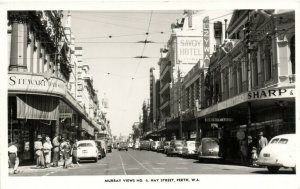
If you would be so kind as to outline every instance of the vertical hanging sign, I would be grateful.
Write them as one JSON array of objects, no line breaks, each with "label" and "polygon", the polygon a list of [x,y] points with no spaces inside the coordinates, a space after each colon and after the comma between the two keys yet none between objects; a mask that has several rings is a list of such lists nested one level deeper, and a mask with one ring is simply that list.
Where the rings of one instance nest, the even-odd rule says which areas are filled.
[{"label": "vertical hanging sign", "polygon": [[209,18],[208,16],[203,19],[203,53],[204,67],[208,68],[207,67],[209,66],[210,58],[210,41],[209,24]]}]

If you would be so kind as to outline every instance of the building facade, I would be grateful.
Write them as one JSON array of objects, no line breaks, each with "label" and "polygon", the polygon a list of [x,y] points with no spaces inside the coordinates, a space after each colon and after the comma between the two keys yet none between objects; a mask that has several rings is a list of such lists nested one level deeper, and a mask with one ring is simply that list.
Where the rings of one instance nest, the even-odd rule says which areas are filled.
[{"label": "building facade", "polygon": [[196,111],[196,115],[199,120],[200,129],[204,136],[209,136],[222,137],[231,142],[232,146],[226,146],[229,150],[225,156],[232,159],[239,159],[239,141],[244,140],[247,136],[251,136],[255,141],[259,132],[263,132],[268,139],[280,134],[291,133],[295,133],[295,45],[295,12],[288,10],[281,11],[279,10],[235,10],[228,28],[228,32],[230,40],[226,41],[220,49],[212,55],[208,72],[206,76],[205,89],[205,101],[204,108]]},{"label": "building facade", "polygon": [[[100,126],[90,117],[86,115],[84,109],[78,101],[77,87],[77,70],[78,58],[74,53],[74,40],[72,40],[70,28],[70,14],[64,26],[63,11],[8,11],[8,52],[9,56],[8,73],[8,135],[9,141],[18,140],[20,145],[20,160],[32,160],[34,156],[33,144],[36,139],[37,135],[48,136],[52,139],[56,134],[60,134],[67,138],[74,139],[94,138],[94,130],[98,130]],[[97,100],[93,98],[92,102],[97,105]],[[83,136],[82,131],[88,133]]]}]

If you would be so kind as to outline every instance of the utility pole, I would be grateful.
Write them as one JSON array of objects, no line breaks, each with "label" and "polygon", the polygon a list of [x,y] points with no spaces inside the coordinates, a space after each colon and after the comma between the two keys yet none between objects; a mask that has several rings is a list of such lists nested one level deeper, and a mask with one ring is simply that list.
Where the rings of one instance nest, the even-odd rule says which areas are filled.
[{"label": "utility pole", "polygon": [[[251,46],[250,39],[250,35],[251,31],[250,30],[251,26],[250,19],[250,9],[248,12],[248,17],[247,22],[245,25],[245,43],[246,51],[245,49],[246,55],[247,72],[248,86],[248,92],[251,91],[251,70],[250,53],[250,44]],[[246,143],[248,147],[248,141],[249,129],[251,126],[251,102],[247,102],[247,121],[245,137],[246,137]]]}]

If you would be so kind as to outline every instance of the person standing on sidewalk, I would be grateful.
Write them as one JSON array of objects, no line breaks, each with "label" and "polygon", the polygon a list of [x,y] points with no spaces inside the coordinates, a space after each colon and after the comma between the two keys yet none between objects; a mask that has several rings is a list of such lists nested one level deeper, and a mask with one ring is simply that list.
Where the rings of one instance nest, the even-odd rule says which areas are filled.
[{"label": "person standing on sidewalk", "polygon": [[53,145],[53,167],[58,167],[58,163],[60,156],[60,136],[57,134],[56,134],[52,141]]},{"label": "person standing on sidewalk", "polygon": [[71,147],[69,139],[64,140],[61,144],[61,147],[60,148],[62,152],[63,155],[64,165],[63,167],[65,168],[69,168],[71,165],[71,155],[70,157],[71,151]]},{"label": "person standing on sidewalk", "polygon": [[8,150],[9,166],[9,168],[13,168],[13,173],[16,174],[19,172],[18,169],[19,164],[18,151],[18,142],[17,140],[13,142],[9,145]]},{"label": "person standing on sidewalk", "polygon": [[36,160],[37,168],[43,168],[41,169],[45,168],[44,159],[43,151],[42,136],[40,135],[37,136],[37,141],[34,142],[34,147],[36,158]]},{"label": "person standing on sidewalk", "polygon": [[43,149],[45,158],[45,164],[46,168],[49,168],[50,167],[51,159],[51,152],[52,146],[51,142],[50,137],[46,136],[46,140],[43,145]]},{"label": "person standing on sidewalk", "polygon": [[267,146],[268,142],[267,137],[266,139],[263,135],[263,132],[260,132],[259,134],[258,149],[258,155],[264,147]]},{"label": "person standing on sidewalk", "polygon": [[73,141],[72,148],[71,152],[73,164],[78,164],[76,165],[80,166],[79,161],[78,163],[77,148],[77,144],[78,140],[76,139],[74,140]]}]

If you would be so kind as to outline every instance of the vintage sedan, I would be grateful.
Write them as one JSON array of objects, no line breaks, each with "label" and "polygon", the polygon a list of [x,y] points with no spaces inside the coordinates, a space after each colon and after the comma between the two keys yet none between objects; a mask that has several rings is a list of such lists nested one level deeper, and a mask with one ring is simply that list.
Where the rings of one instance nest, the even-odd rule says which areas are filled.
[{"label": "vintage sedan", "polygon": [[120,142],[118,148],[119,151],[124,150],[128,151],[128,143],[126,142]]},{"label": "vintage sedan", "polygon": [[180,156],[182,155],[183,145],[183,140],[171,140],[170,145],[170,146],[167,152],[167,156],[171,156],[175,155]]},{"label": "vintage sedan", "polygon": [[223,157],[219,156],[219,142],[218,138],[210,137],[204,137],[206,138],[202,138],[200,142],[200,145],[197,152],[198,154],[198,160],[201,161],[204,159],[212,159],[221,160],[222,158]]},{"label": "vintage sedan", "polygon": [[261,151],[258,158],[257,164],[262,166],[266,166],[268,170],[272,173],[277,173],[281,167],[288,168],[292,168],[295,173],[296,165],[296,135],[294,134],[283,134],[285,135],[280,135],[275,137],[271,139],[270,143],[264,148]]},{"label": "vintage sedan", "polygon": [[97,145],[95,141],[93,140],[82,140],[77,142],[77,156],[80,162],[82,160],[86,160],[90,159],[95,161],[96,162],[98,161],[98,157],[99,155]]},{"label": "vintage sedan", "polygon": [[182,155],[184,157],[196,157],[197,155],[197,149],[199,146],[199,142],[193,141],[185,141],[184,143]]}]

